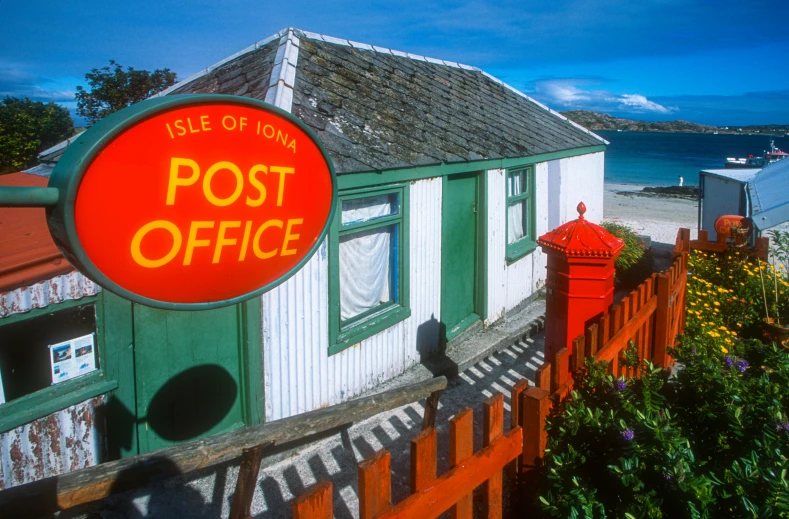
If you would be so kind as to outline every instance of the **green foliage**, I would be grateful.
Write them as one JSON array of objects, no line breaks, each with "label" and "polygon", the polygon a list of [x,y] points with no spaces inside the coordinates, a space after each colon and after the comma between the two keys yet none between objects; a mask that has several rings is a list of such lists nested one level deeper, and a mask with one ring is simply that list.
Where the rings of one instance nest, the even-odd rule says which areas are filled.
[{"label": "green foliage", "polygon": [[775,256],[776,259],[783,265],[782,269],[786,272],[786,267],[789,263],[789,232],[778,230],[768,231],[771,241],[771,251]]},{"label": "green foliage", "polygon": [[616,275],[619,280],[627,283],[631,281],[637,284],[644,280],[651,272],[651,268],[648,262],[647,252],[640,242],[637,234],[628,226],[610,222],[605,222],[600,225],[610,233],[624,241],[624,247],[615,262]]},{"label": "green foliage", "polygon": [[141,101],[175,84],[178,75],[166,68],[153,71],[139,70],[129,67],[124,71],[122,66],[110,59],[110,66],[99,69],[94,69],[86,74],[85,78],[89,85],[90,91],[85,90],[82,86],[77,86],[77,113],[88,120],[89,124],[93,124],[108,115],[130,105]]},{"label": "green foliage", "polygon": [[6,97],[0,104],[0,174],[22,170],[35,165],[37,154],[74,134],[73,122],[67,109],[51,102],[45,103],[24,98]]},{"label": "green foliage", "polygon": [[549,439],[546,463],[548,470],[549,492],[541,498],[544,510],[554,517],[612,518],[617,517],[705,517],[700,513],[712,499],[711,481],[697,468],[691,446],[680,430],[663,394],[667,373],[649,364],[642,364],[640,379],[615,379],[607,371],[607,363],[595,363],[590,357],[585,365],[589,373],[580,380],[562,413],[548,422]]},{"label": "green foliage", "polygon": [[[612,518],[617,517],[714,518],[789,517],[789,352],[781,346],[763,342],[760,325],[763,303],[761,276],[779,286],[779,298],[787,287],[785,270],[725,256],[697,253],[690,257],[685,334],[676,348],[669,349],[679,368],[674,374],[642,362],[639,379],[614,379],[607,371],[607,365],[587,359],[585,376],[578,377],[572,399],[564,403],[563,412],[549,421],[549,448],[545,458],[550,488],[541,498],[544,510],[554,517]],[[637,356],[631,345],[619,361],[623,365],[636,365]]]}]

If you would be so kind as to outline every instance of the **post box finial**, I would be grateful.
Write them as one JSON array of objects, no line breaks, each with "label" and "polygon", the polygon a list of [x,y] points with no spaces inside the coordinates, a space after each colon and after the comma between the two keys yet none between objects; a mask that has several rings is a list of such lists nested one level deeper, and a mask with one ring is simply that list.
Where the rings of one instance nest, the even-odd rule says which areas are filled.
[{"label": "post box finial", "polygon": [[582,201],[577,205],[577,210],[579,214],[579,219],[582,220],[584,219],[584,213],[585,213],[587,209],[583,201]]}]

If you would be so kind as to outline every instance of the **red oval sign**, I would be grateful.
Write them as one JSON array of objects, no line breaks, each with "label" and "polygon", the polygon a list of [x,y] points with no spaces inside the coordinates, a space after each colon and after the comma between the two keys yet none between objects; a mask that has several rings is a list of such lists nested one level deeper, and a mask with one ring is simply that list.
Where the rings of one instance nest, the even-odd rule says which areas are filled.
[{"label": "red oval sign", "polygon": [[302,123],[274,111],[246,103],[216,102],[170,108],[131,125],[103,145],[84,170],[74,201],[74,224],[81,247],[92,265],[114,284],[144,300],[190,305],[233,301],[283,279],[309,258],[326,232],[333,207],[336,187],[332,168],[322,148]]},{"label": "red oval sign", "polygon": [[750,220],[743,216],[737,215],[724,215],[717,218],[714,223],[715,232],[719,234],[729,235],[732,226],[739,226],[750,227]]}]

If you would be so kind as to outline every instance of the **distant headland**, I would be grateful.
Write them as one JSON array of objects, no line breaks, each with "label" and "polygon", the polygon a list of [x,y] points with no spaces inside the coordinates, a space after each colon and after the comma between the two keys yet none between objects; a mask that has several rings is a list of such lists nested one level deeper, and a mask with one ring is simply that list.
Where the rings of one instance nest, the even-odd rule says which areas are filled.
[{"label": "distant headland", "polygon": [[565,117],[591,130],[599,130],[653,132],[709,133],[732,134],[761,134],[784,135],[789,134],[789,125],[763,125],[741,126],[725,126],[721,127],[699,124],[682,120],[655,122],[642,121],[615,117],[601,113],[583,110],[561,112]]}]

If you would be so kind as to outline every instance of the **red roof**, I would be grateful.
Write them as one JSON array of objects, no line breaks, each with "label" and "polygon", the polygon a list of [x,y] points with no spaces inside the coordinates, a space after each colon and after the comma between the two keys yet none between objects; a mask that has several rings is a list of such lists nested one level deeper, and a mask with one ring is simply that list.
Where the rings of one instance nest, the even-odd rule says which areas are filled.
[{"label": "red roof", "polygon": [[601,227],[586,220],[583,215],[586,211],[586,205],[582,202],[578,206],[579,218],[564,224],[552,231],[538,238],[537,243],[543,247],[560,251],[568,256],[581,257],[613,257],[624,247],[624,242]]},{"label": "red roof", "polygon": [[[75,270],[58,249],[50,236],[43,208],[12,208],[0,207],[0,292],[4,292],[51,278]],[[0,175],[0,186],[45,187],[49,179],[43,177],[22,173]]]}]

